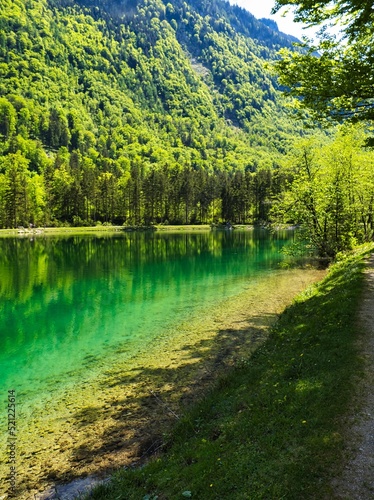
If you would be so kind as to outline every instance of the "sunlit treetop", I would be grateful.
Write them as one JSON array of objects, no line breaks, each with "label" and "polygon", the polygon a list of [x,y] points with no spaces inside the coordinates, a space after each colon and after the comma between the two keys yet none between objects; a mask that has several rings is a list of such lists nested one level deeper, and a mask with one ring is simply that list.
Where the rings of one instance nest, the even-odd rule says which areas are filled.
[{"label": "sunlit treetop", "polygon": [[374,32],[374,2],[370,0],[340,0],[332,2],[329,0],[304,0],[300,1],[294,0],[277,0],[273,11],[277,12],[283,7],[288,6],[294,9],[294,13],[295,21],[302,22],[312,25],[318,25],[325,21],[338,21],[345,26],[344,30],[350,39],[359,36]]},{"label": "sunlit treetop", "polygon": [[314,0],[296,1],[278,0],[274,8],[275,12],[283,6],[292,6],[295,10],[295,20],[305,22],[311,25],[322,25],[327,22],[338,24],[341,36],[335,36],[321,30],[319,42],[311,48],[306,42],[303,46],[305,52],[282,51],[282,60],[275,65],[282,83],[287,89],[288,93],[298,98],[298,104],[313,111],[316,118],[327,118],[337,121],[373,121],[374,114],[374,2],[353,0],[347,1],[342,0],[333,2],[326,0],[318,1]]}]

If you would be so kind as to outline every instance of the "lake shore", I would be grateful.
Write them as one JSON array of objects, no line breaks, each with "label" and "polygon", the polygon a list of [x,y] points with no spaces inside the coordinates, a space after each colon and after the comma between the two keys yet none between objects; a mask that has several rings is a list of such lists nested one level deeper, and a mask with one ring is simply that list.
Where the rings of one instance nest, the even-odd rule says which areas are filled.
[{"label": "lake shore", "polygon": [[[108,482],[94,489],[88,498],[96,500],[112,500],[126,493],[126,499],[134,500],[146,495],[150,498],[177,498],[181,496],[209,499],[224,498],[335,498],[365,498],[372,493],[372,441],[367,431],[370,427],[373,402],[370,386],[373,365],[372,324],[372,296],[373,277],[372,270],[367,271],[367,255],[373,251],[373,244],[364,246],[345,256],[332,266],[323,281],[299,296],[292,306],[285,310],[266,341],[250,357],[233,367],[226,375],[217,377],[215,385],[202,401],[192,408],[166,439],[165,453],[154,453],[155,458],[144,467],[121,471]],[[363,313],[366,323],[362,324]]]},{"label": "lake shore", "polygon": [[24,237],[29,236],[52,235],[56,236],[63,235],[69,235],[80,234],[78,235],[97,233],[111,233],[152,230],[157,231],[207,231],[211,230],[211,225],[157,225],[149,227],[124,226],[106,225],[102,225],[83,227],[48,227],[28,228],[6,229],[0,229],[0,237],[13,237],[17,236]]},{"label": "lake shore", "polygon": [[[259,226],[250,224],[236,224],[231,226],[206,224],[184,225],[167,225],[159,224],[150,226],[128,226],[102,225],[82,227],[44,227],[26,228],[0,229],[0,237],[29,237],[45,235],[45,236],[52,235],[56,236],[63,235],[71,235],[78,234],[80,235],[98,233],[114,233],[123,232],[146,231],[169,232],[187,232],[236,229],[243,230],[251,230],[256,228],[263,229],[267,229],[263,226]],[[279,225],[274,229],[285,229],[294,230],[295,226]]]},{"label": "lake shore", "polygon": [[144,353],[122,363],[119,357],[118,364],[100,377],[90,381],[88,364],[87,379],[83,379],[80,385],[66,390],[49,401],[43,401],[31,410],[33,421],[31,429],[20,429],[18,474],[20,482],[19,499],[26,499],[58,484],[93,475],[105,476],[115,469],[144,461],[159,448],[163,448],[164,433],[169,432],[170,427],[184,416],[185,410],[213,388],[219,374],[223,374],[241,360],[246,358],[266,340],[268,329],[277,319],[279,314],[295,295],[323,276],[324,272],[311,269],[277,270],[270,278],[217,305],[178,327],[171,340],[169,334],[158,339],[157,349],[149,355]]}]

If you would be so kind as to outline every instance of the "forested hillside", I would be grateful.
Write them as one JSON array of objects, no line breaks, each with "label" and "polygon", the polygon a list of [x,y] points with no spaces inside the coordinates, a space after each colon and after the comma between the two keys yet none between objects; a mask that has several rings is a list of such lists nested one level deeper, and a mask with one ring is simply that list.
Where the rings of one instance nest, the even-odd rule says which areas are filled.
[{"label": "forested hillside", "polygon": [[0,227],[16,227],[20,225],[82,225],[108,222],[117,224],[192,223],[221,221],[248,222],[267,219],[271,199],[279,190],[284,178],[278,172],[278,162],[292,137],[302,134],[302,123],[294,121],[277,86],[276,77],[265,67],[281,47],[291,47],[292,38],[273,30],[243,10],[224,1],[100,0],[1,0],[0,23]]}]

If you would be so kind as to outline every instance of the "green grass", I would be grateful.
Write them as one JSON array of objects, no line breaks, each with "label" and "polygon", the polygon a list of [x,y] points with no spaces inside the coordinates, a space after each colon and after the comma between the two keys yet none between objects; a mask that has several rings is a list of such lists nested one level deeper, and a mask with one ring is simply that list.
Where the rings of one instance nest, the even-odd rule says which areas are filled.
[{"label": "green grass", "polygon": [[[142,226],[136,227],[105,225],[98,225],[96,226],[72,227],[73,226],[58,227],[36,228],[31,229],[27,228],[23,231],[16,229],[0,229],[0,237],[18,236],[19,234],[24,235],[32,235],[40,233],[44,235],[50,235],[80,234],[100,232],[113,232],[124,231],[132,228],[135,229],[147,229],[146,227],[142,228]],[[206,231],[211,229],[210,225],[157,225],[152,228],[157,231],[173,232],[174,231]]]},{"label": "green grass", "polygon": [[350,410],[355,387],[353,382],[362,368],[354,343],[359,335],[356,313],[363,288],[364,256],[374,247],[367,245],[346,256],[332,266],[326,278],[319,284],[309,289],[296,299],[293,305],[286,309],[266,342],[251,358],[243,360],[224,377],[218,380],[215,387],[202,402],[191,409],[166,438],[166,451],[142,468],[125,470],[114,475],[110,483],[96,488],[89,498],[111,500],[196,498],[201,500],[218,499],[334,499],[330,486],[331,478],[340,473],[344,456],[344,418]]},{"label": "green grass", "polygon": [[122,226],[107,226],[101,225],[99,226],[75,227],[58,227],[36,228],[31,229],[27,228],[23,230],[15,229],[0,229],[0,237],[15,236],[33,236],[36,234],[47,235],[51,234],[52,235],[79,234],[101,232],[113,232],[118,231],[123,229]]}]

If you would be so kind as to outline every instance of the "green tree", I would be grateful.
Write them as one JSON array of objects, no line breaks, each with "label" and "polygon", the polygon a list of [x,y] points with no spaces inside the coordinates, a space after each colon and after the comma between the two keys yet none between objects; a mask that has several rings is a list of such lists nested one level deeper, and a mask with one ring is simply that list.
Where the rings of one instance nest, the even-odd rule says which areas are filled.
[{"label": "green tree", "polygon": [[366,136],[361,128],[353,127],[342,127],[334,138],[329,140],[316,137],[298,142],[284,167],[285,172],[290,180],[290,186],[278,198],[272,211],[284,222],[302,224],[302,234],[317,251],[320,256],[333,257],[339,252],[350,248],[355,244],[370,240],[373,234],[374,160],[374,152],[369,148],[364,147]]},{"label": "green tree", "polygon": [[339,23],[341,30],[340,37],[322,33],[318,44],[310,47],[308,42],[304,43],[304,52],[292,52],[286,49],[281,51],[282,60],[276,63],[275,67],[280,76],[280,83],[288,87],[288,93],[300,99],[299,104],[314,111],[316,117],[326,117],[337,121],[348,120],[374,120],[374,90],[373,86],[374,72],[374,13],[372,1],[350,0],[323,1],[309,0],[299,1],[277,0],[275,11],[286,5],[296,7],[295,20],[316,24],[328,21]]},{"label": "green tree", "polygon": [[295,21],[308,23],[314,25],[319,24],[328,20],[344,20],[345,29],[350,38],[368,31],[373,31],[374,27],[374,13],[372,0],[336,0],[332,2],[329,0],[276,0],[273,11],[276,12],[284,6],[290,6],[295,9]]},{"label": "green tree", "polygon": [[17,153],[8,155],[2,158],[0,166],[4,171],[4,184],[3,188],[5,219],[5,224],[7,227],[28,226],[30,217],[30,213],[28,204],[29,200],[28,193],[29,176],[28,167],[28,161],[18,151]]},{"label": "green tree", "polygon": [[5,140],[9,139],[16,130],[17,114],[15,109],[11,103],[7,99],[2,97],[0,100],[0,136],[4,136]]},{"label": "green tree", "polygon": [[69,133],[67,120],[62,110],[52,108],[50,112],[49,119],[49,126],[46,139],[47,139],[49,145],[53,148],[58,148],[61,146],[67,146],[69,143]]},{"label": "green tree", "polygon": [[[341,121],[348,119],[354,121],[374,120],[374,92],[373,88],[374,68],[374,46],[371,38],[367,37],[363,40],[357,40],[355,43],[343,46],[339,42],[332,40],[324,40],[320,45],[308,49],[307,53],[297,53],[286,50],[281,51],[282,59],[274,65],[280,76],[279,79],[281,83],[289,88],[288,94],[302,99],[296,102],[300,106],[312,110],[316,118],[326,118]],[[319,57],[315,56],[318,51]]]},{"label": "green tree", "polygon": [[44,216],[44,212],[46,200],[45,190],[43,177],[33,172],[30,176],[28,184],[28,198],[29,220],[33,225],[38,226],[44,224],[45,220]]},{"label": "green tree", "polygon": [[101,218],[106,222],[112,222],[115,216],[116,198],[116,180],[112,172],[105,172],[100,174],[97,180],[98,197],[97,204],[98,213]]},{"label": "green tree", "polygon": [[73,214],[72,209],[73,204],[72,199],[72,191],[74,184],[74,177],[71,175],[69,161],[70,163],[70,155],[66,148],[62,147],[58,152],[55,161],[54,169],[49,180],[49,202],[52,209],[51,212],[51,220],[56,219],[65,222],[71,222]]}]

